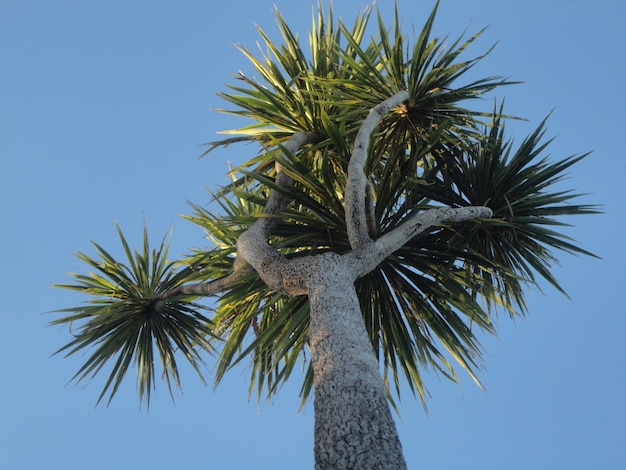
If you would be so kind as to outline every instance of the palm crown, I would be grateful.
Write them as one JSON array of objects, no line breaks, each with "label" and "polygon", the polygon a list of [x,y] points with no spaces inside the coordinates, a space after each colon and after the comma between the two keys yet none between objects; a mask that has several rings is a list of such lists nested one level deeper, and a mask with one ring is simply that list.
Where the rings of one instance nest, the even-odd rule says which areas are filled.
[{"label": "palm crown", "polygon": [[[313,372],[307,360],[309,305],[306,296],[288,296],[267,287],[254,270],[237,266],[236,241],[259,217],[276,217],[270,243],[290,258],[328,251],[339,253],[350,251],[343,197],[352,146],[360,125],[371,108],[401,90],[408,90],[409,100],[383,119],[371,143],[365,171],[370,183],[366,191],[369,236],[376,238],[396,228],[413,215],[433,206],[487,205],[493,210],[495,218],[468,224],[440,224],[420,234],[361,279],[356,286],[367,331],[382,369],[391,399],[400,392],[401,378],[424,400],[427,394],[421,373],[430,368],[456,381],[455,362],[479,382],[475,374],[482,354],[475,330],[493,333],[492,307],[503,307],[512,314],[525,312],[524,288],[544,278],[561,290],[550,272],[555,250],[589,254],[554,228],[563,224],[557,216],[594,213],[595,207],[571,203],[577,194],[551,189],[584,154],[552,162],[545,157],[544,123],[515,149],[505,138],[502,106],[489,113],[465,107],[486,93],[509,82],[497,76],[462,84],[465,73],[482,59],[461,60],[460,56],[480,34],[448,44],[430,37],[436,6],[413,45],[401,33],[397,12],[390,30],[378,14],[376,36],[366,40],[372,9],[361,11],[351,28],[319,8],[308,39],[310,50],[305,51],[278,11],[276,16],[283,43],[280,47],[259,29],[267,54],[260,58],[241,48],[254,67],[256,79],[240,73],[236,84],[220,95],[235,108],[225,111],[251,119],[252,123],[211,144],[208,151],[242,141],[258,142],[263,152],[232,171],[232,183],[216,192],[210,209],[193,205],[194,213],[186,218],[204,228],[214,247],[196,250],[179,263],[166,262],[166,246],[150,251],[146,236],[142,253],[132,253],[120,231],[128,261],[125,265],[97,246],[100,260],[79,254],[96,272],[89,275],[74,275],[74,283],[62,286],[83,291],[93,297],[87,304],[63,311],[70,314],[52,322],[58,324],[82,321],[72,341],[60,350],[70,354],[90,346],[97,346],[75,378],[80,380],[97,372],[110,359],[114,365],[101,396],[113,396],[133,360],[137,368],[140,396],[149,398],[154,382],[153,347],[158,352],[167,382],[180,385],[174,352],[180,351],[202,377],[200,349],[217,353],[216,382],[233,365],[245,359],[252,362],[251,390],[261,396],[274,394],[299,363],[305,365],[301,394],[304,404],[313,386]],[[291,202],[280,216],[262,213],[269,191],[283,192]],[[205,287],[228,279],[210,315],[203,314],[197,297],[217,290]],[[314,134],[314,141],[295,153],[284,150],[283,142],[298,131]],[[275,183],[275,163],[295,182],[289,189]]]}]

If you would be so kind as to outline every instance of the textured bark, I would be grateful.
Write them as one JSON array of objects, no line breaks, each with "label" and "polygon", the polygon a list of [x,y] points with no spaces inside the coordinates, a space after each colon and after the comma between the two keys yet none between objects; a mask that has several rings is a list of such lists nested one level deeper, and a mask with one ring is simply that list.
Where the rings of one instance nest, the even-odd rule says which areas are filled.
[{"label": "textured bark", "polygon": [[210,296],[225,290],[230,286],[250,273],[254,269],[242,260],[242,258],[235,261],[232,272],[228,275],[210,282],[184,285],[171,290],[160,296],[157,300],[164,301],[179,296],[187,295],[202,296]]},{"label": "textured bark", "polygon": [[444,222],[460,222],[480,218],[491,218],[493,213],[490,208],[482,206],[468,206],[457,208],[451,208],[445,207],[430,209],[411,218],[392,231],[387,233],[375,241],[365,244],[344,256],[350,259],[356,279],[369,273],[385,259],[404,245],[417,235],[433,225]]},{"label": "textured bark", "polygon": [[369,145],[372,133],[382,118],[392,109],[407,100],[409,96],[406,91],[402,91],[371,109],[368,116],[362,124],[355,140],[354,147],[348,166],[348,174],[344,197],[348,239],[353,250],[372,241],[368,232],[365,200],[367,188],[369,182],[364,172],[365,163],[367,159]]},{"label": "textured bark", "polygon": [[[275,219],[261,218],[237,240],[237,254],[253,267],[268,286],[278,291],[293,295],[308,294],[311,306],[310,345],[314,374],[315,406],[315,467],[321,470],[338,469],[406,469],[399,439],[391,414],[376,359],[364,325],[354,284],[360,269],[354,259],[331,253],[288,260],[267,242]],[[281,193],[272,190],[265,209],[266,214],[277,214],[284,209],[286,202]],[[364,179],[366,185],[357,184],[358,191],[362,191],[362,197],[357,198],[360,209],[355,210],[355,217],[367,232],[365,201],[368,182]],[[295,134],[285,146],[291,152],[312,139],[311,135]],[[293,182],[277,168],[277,183],[285,188]],[[389,100],[373,114],[379,122],[382,111],[387,112],[391,104]],[[375,126],[371,119],[367,122],[370,134]],[[369,137],[361,136],[361,142],[369,142]],[[369,235],[362,243],[372,243]]]},{"label": "textured bark", "polygon": [[390,411],[380,375],[377,361],[366,331],[354,285],[354,278],[352,270],[339,255],[319,255],[311,267],[308,293],[311,307],[310,336],[311,357],[315,381],[314,391],[315,435],[315,468],[319,470],[338,469],[368,469],[393,470],[406,468],[398,435]]},{"label": "textured bark", "polygon": [[[292,273],[287,265],[287,261],[282,254],[268,244],[267,240],[279,219],[271,217],[261,217],[251,227],[238,238],[237,245],[237,254],[253,267],[266,284],[273,289],[283,293],[300,294],[307,293],[297,286],[302,282],[297,275],[295,280],[293,275],[299,273]],[[283,193],[272,190],[268,198],[264,211],[266,215],[278,215],[283,211],[289,201]],[[294,153],[303,145],[313,142],[316,138],[315,134],[301,132],[293,135],[283,146],[286,151]],[[276,164],[276,184],[284,188],[289,188],[294,181],[281,171],[280,165]]]}]

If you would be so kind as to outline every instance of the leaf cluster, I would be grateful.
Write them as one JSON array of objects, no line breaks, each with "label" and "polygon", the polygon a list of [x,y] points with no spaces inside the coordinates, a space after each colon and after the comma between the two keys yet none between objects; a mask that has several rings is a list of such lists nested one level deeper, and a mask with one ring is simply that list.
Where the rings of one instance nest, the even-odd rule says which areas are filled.
[{"label": "leaf cluster", "polygon": [[[168,244],[164,238],[158,248],[150,248],[147,232],[144,227],[143,244],[141,252],[131,250],[118,225],[119,236],[126,258],[126,263],[116,259],[98,244],[94,243],[99,258],[94,258],[79,252],[76,256],[93,270],[87,274],[72,274],[73,283],[53,286],[80,292],[91,297],[84,305],[56,311],[66,315],[50,323],[54,325],[69,324],[74,339],[57,351],[67,356],[93,348],[88,358],[72,379],[79,381],[94,377],[111,361],[113,362],[99,398],[98,403],[109,393],[109,402],[114,396],[131,365],[135,365],[140,402],[145,399],[148,406],[155,383],[155,354],[159,359],[163,370],[162,375],[172,395],[174,387],[181,387],[176,355],[181,353],[203,380],[201,351],[212,352],[213,348],[209,340],[213,335],[210,319],[201,313],[206,308],[184,297],[161,300],[163,295],[193,278],[193,270],[188,267],[177,269],[177,263],[167,260]],[[71,328],[76,322],[79,327]]]}]

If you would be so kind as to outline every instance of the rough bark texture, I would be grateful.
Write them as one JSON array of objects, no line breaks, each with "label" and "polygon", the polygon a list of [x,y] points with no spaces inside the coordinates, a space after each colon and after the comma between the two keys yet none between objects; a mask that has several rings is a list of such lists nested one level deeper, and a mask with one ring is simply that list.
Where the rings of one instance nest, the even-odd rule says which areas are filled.
[{"label": "rough bark texture", "polygon": [[385,259],[406,244],[414,237],[433,225],[444,222],[460,222],[480,218],[489,218],[493,215],[491,208],[480,206],[465,206],[467,207],[453,208],[444,207],[430,209],[411,218],[392,231],[387,233],[375,241],[363,245],[343,256],[350,262],[356,279],[369,273]]},{"label": "rough bark texture", "polygon": [[327,254],[316,257],[316,262],[310,264],[309,295],[311,310],[310,337],[311,357],[315,380],[314,396],[315,428],[315,468],[319,470],[336,469],[405,469],[406,465],[402,453],[400,441],[390,412],[375,356],[365,328],[354,286],[354,278],[350,268],[338,255]]},{"label": "rough bark texture", "polygon": [[393,108],[408,100],[409,96],[406,91],[401,91],[371,109],[368,116],[362,124],[356,137],[353,150],[348,167],[348,176],[344,195],[347,230],[349,241],[352,248],[357,248],[368,243],[372,240],[368,232],[366,210],[366,194],[369,183],[364,171],[371,135],[382,118]]}]

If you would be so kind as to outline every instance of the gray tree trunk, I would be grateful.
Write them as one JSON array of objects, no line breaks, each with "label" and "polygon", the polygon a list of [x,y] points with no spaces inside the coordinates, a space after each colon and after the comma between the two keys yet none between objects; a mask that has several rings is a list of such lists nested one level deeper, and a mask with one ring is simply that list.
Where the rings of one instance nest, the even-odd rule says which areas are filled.
[{"label": "gray tree trunk", "polygon": [[339,256],[320,256],[312,269],[315,280],[309,289],[309,299],[311,307],[310,332],[310,344],[312,364],[314,372],[314,402],[315,424],[314,432],[315,468],[320,470],[333,469],[405,469],[406,465],[402,453],[400,441],[390,411],[379,371],[379,367],[364,325],[355,288],[353,275]]}]

